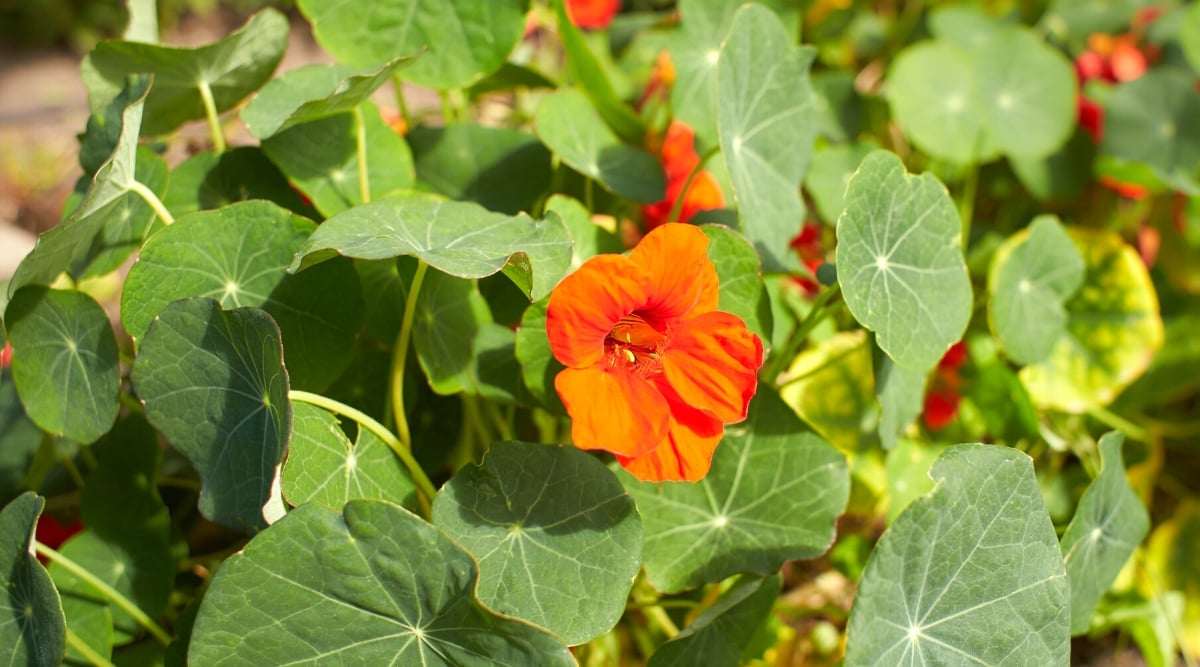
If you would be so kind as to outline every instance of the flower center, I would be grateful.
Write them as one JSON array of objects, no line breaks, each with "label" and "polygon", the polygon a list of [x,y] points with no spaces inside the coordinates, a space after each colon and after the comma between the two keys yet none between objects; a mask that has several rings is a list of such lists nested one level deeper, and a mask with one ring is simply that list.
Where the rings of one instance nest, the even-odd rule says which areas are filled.
[{"label": "flower center", "polygon": [[666,341],[666,335],[656,329],[635,312],[624,317],[615,324],[605,340],[606,359],[611,366],[645,374],[657,371],[660,367],[659,356]]}]

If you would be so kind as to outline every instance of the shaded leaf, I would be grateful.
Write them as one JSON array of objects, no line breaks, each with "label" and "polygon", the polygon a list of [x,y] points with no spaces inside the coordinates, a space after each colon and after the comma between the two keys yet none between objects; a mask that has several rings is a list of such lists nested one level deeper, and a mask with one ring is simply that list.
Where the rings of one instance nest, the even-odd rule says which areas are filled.
[{"label": "shaded leaf", "polygon": [[781,575],[777,574],[764,578],[743,576],[711,606],[704,610],[688,627],[656,650],[648,663],[648,667],[687,666],[704,664],[709,667],[736,666],[742,663],[742,652],[769,615],[778,596],[782,580]]},{"label": "shaded leaf", "polygon": [[1195,74],[1181,68],[1169,67],[1156,67],[1134,80],[1116,86],[1105,101],[1104,132],[1100,153],[1123,161],[1145,164],[1159,177],[1177,186],[1194,190],[1197,186],[1196,172],[1200,165],[1200,126],[1194,121],[1200,114],[1200,94],[1193,87]]},{"label": "shaded leaf", "polygon": [[177,218],[201,210],[217,209],[232,203],[254,199],[265,199],[302,216],[315,219],[320,217],[316,209],[301,198],[301,194],[291,186],[280,170],[269,160],[260,147],[240,146],[218,154],[210,150],[195,154],[173,169],[163,203]]},{"label": "shaded leaf", "polygon": [[460,123],[444,127],[416,127],[407,136],[414,154],[417,177],[450,199],[476,201],[488,210],[515,215],[524,210],[533,210],[533,203],[551,187],[551,154],[533,135],[516,129],[491,127],[470,123]]},{"label": "shaded leaf", "polygon": [[911,370],[898,365],[878,349],[874,348],[873,362],[875,393],[881,407],[879,426],[879,436],[884,450],[892,449],[896,445],[897,439],[922,412],[927,372],[920,370]]},{"label": "shaded leaf", "polygon": [[548,299],[544,299],[531,304],[523,315],[516,334],[515,353],[520,365],[523,380],[527,388],[543,407],[560,416],[566,416],[566,411],[555,389],[554,380],[558,373],[566,367],[553,356],[546,330],[546,323]]},{"label": "shaded leaf", "polygon": [[7,646],[6,662],[37,667],[56,667],[63,659],[66,636],[66,625],[58,594],[48,574],[32,554],[32,541],[37,520],[45,503],[44,499],[28,491],[0,510],[0,578],[4,594],[0,601],[0,613],[8,621],[0,624],[0,646]]},{"label": "shaded leaf", "polygon": [[764,354],[769,353],[773,324],[773,320],[768,296],[763,286],[761,268],[758,255],[748,241],[738,233],[722,225],[702,225],[701,229],[709,239],[708,256],[716,268],[719,284],[719,309],[737,315],[763,342]]}]

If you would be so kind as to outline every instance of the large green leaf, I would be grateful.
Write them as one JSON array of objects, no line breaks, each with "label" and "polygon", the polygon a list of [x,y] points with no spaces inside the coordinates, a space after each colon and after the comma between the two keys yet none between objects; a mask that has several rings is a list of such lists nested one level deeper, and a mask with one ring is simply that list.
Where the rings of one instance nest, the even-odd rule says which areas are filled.
[{"label": "large green leaf", "polygon": [[1054,528],[1045,509],[1028,455],[1003,446],[959,445],[945,451],[929,472],[937,484],[931,493],[910,505],[892,524],[876,546],[860,581],[848,628],[846,666],[960,664],[1066,666],[1069,659],[1069,587]]},{"label": "large green leaf", "polygon": [[542,406],[559,415],[566,415],[565,409],[556,391],[554,383],[556,375],[566,367],[553,356],[546,329],[548,299],[544,299],[531,304],[523,315],[516,333],[515,353],[520,365],[523,380],[527,388]]},{"label": "large green leaf", "polygon": [[597,182],[617,195],[639,202],[650,203],[663,200],[665,191],[665,175],[657,159],[644,150],[624,143],[605,123],[586,96],[576,88],[564,88],[543,99],[537,113],[536,121],[538,137],[568,165]]},{"label": "large green leaf", "polygon": [[[144,198],[136,192],[126,191],[106,209],[103,222],[86,254],[73,263],[69,270],[72,275],[84,279],[108,274],[118,269],[140,246],[149,232],[161,226],[160,218]],[[166,161],[147,148],[141,147],[137,150],[134,179],[153,193],[157,197],[161,197],[167,191],[168,169]]]},{"label": "large green leaf", "polygon": [[1136,250],[1128,245],[1115,233],[1070,227],[1068,233],[1083,257],[1086,273],[1082,286],[1066,304],[1067,317],[1066,330],[1057,340],[1050,355],[1042,362],[1024,367],[1018,375],[1036,404],[1069,412],[1081,412],[1110,403],[1118,393],[1140,376],[1163,341],[1163,326],[1156,292],[1145,265]]},{"label": "large green leaf", "polygon": [[735,12],[741,4],[738,0],[715,2],[711,0],[680,0],[678,9],[680,16],[679,28],[671,33],[668,43],[668,49],[675,72],[675,81],[670,92],[671,107],[675,118],[692,128],[698,140],[710,147],[717,145],[717,69],[721,47]]},{"label": "large green leaf", "polygon": [[595,222],[590,211],[579,201],[562,194],[554,194],[546,202],[545,209],[559,215],[570,231],[573,241],[572,261],[571,266],[572,270],[577,268],[594,255],[606,253],[624,253],[625,247],[615,229],[605,228]]},{"label": "large green leaf", "polygon": [[200,475],[204,485],[198,502],[201,512],[210,519],[236,528],[257,529],[266,525],[261,511],[270,496],[272,484],[291,432],[292,412],[288,396],[288,376],[283,364],[283,349],[279,330],[268,314],[254,307],[225,311],[212,299],[196,298],[176,301],[159,313],[145,334],[131,377],[144,405],[147,418],[176,449],[186,456]]},{"label": "large green leaf", "polygon": [[475,556],[480,568],[479,598],[484,604],[500,613],[521,618],[552,631],[570,645],[582,644],[610,630],[622,616],[633,579],[641,565],[642,527],[632,500],[609,470],[599,460],[573,447],[501,442],[492,445],[480,466],[468,466],[459,471],[438,494],[433,505],[433,523]]},{"label": "large green leaf", "polygon": [[6,503],[16,497],[20,491],[29,489],[31,485],[27,479],[42,443],[43,433],[27,416],[17,394],[9,369],[0,369],[0,442],[4,443],[0,450],[0,503]]},{"label": "large green leaf", "polygon": [[364,140],[368,193],[373,200],[400,190],[411,188],[415,181],[411,151],[405,141],[383,121],[377,108],[367,100],[354,112],[347,112],[295,125],[265,140],[261,149],[296,186],[308,196],[323,215],[332,216],[349,208],[363,203],[359,162],[360,158],[356,118],[361,115]]},{"label": "large green leaf", "polygon": [[0,601],[0,614],[6,621],[0,624],[0,645],[9,648],[0,650],[0,655],[6,664],[36,667],[57,667],[62,661],[66,639],[66,625],[58,594],[48,574],[31,553],[35,525],[46,501],[28,491],[0,510],[0,580],[4,594]]},{"label": "large green leaf", "polygon": [[365,68],[334,64],[316,64],[292,70],[266,84],[241,112],[241,117],[251,135],[259,139],[265,139],[295,125],[354,110],[376,90],[390,79],[397,68],[410,60],[403,58],[395,58],[378,67]]},{"label": "large green leaf", "polygon": [[1200,166],[1200,125],[1194,121],[1200,114],[1200,95],[1193,86],[1195,74],[1181,68],[1164,67],[1152,69],[1138,79],[1116,86],[1105,102],[1104,133],[1100,153],[1127,162],[1141,163],[1151,167],[1157,176],[1173,184],[1194,189],[1197,185],[1196,171]]},{"label": "large green leaf", "polygon": [[227,308],[247,306],[261,307],[273,317],[281,330],[292,386],[304,389],[321,389],[331,383],[348,365],[364,310],[357,274],[347,260],[325,263],[311,271],[291,276],[285,269],[316,227],[313,223],[265,201],[250,201],[184,216],[148,240],[127,279],[122,298],[122,321],[129,334],[139,341],[155,317],[174,300],[190,297],[211,297]]},{"label": "large green leaf", "polygon": [[140,128],[149,136],[171,132],[187,121],[205,117],[204,87],[218,113],[232,108],[270,79],[280,61],[287,46],[288,20],[277,10],[268,8],[251,17],[242,27],[219,41],[195,49],[124,41],[103,41],[83,60],[82,75],[89,92],[89,100],[93,113],[101,113],[117,95],[128,75],[138,73],[154,74],[154,83],[146,101],[146,113]]},{"label": "large green leaf", "polygon": [[[121,421],[110,435],[93,448],[97,465],[88,475],[82,498],[84,530],[65,544],[61,550],[64,555],[102,579],[153,618],[164,612],[175,580],[176,570],[170,542],[172,528],[169,513],[154,484],[162,457],[155,432],[141,416],[130,416]],[[134,619],[121,609],[110,604],[101,593],[53,562],[50,571],[61,594],[69,623],[74,630],[81,615],[93,618],[98,610],[87,608],[98,606],[106,610],[98,615],[107,620],[103,633],[112,644],[115,627],[117,643],[124,643],[140,634],[141,628]]]},{"label": "large green leaf", "polygon": [[374,66],[400,55],[419,54],[412,64],[399,72],[403,78],[421,85],[444,90],[465,87],[500,68],[523,34],[529,0],[382,0],[371,4],[368,11],[339,0],[299,0],[298,5],[313,27],[314,36],[322,47],[342,62],[360,66]]},{"label": "large green leaf", "polygon": [[1085,270],[1082,256],[1055,217],[1045,214],[1033,220],[1027,232],[1013,235],[995,252],[988,278],[990,323],[1009,358],[1020,364],[1038,363],[1049,356],[1060,336],[1066,330],[1067,314],[1063,305],[1082,285]]},{"label": "large green leaf", "polygon": [[265,199],[305,217],[320,218],[319,214],[310,203],[306,203],[259,146],[239,146],[219,154],[212,151],[196,153],[173,169],[163,203],[177,218],[196,211],[220,208],[231,203],[253,199]]},{"label": "large green leaf", "polygon": [[22,286],[33,283],[49,284],[61,273],[84,261],[90,254],[95,240],[113,216],[128,210],[126,197],[136,179],[136,155],[145,99],[150,86],[150,78],[145,76],[130,77],[128,85],[112,102],[113,114],[120,113],[119,137],[112,152],[96,171],[86,197],[63,222],[40,236],[34,249],[20,264],[8,284],[8,293],[11,297]]},{"label": "large green leaf", "polygon": [[475,598],[478,570],[472,557],[434,527],[395,505],[380,501],[351,500],[340,513],[313,503],[301,506],[258,536],[241,552],[227,559],[209,586],[195,624],[188,657],[191,664],[292,665],[352,664],[375,665],[573,665],[569,652],[549,634],[525,623],[493,614]]},{"label": "large green leaf", "polygon": [[282,492],[289,503],[296,506],[309,502],[316,502],[333,509],[339,509],[352,499],[372,499],[385,500],[416,508],[415,486],[401,461],[383,441],[364,428],[359,428],[352,443],[334,415],[323,409],[309,404],[293,403],[293,426],[288,455],[281,476]]},{"label": "large green leaf", "polygon": [[758,254],[744,237],[727,227],[719,225],[702,225],[702,229],[709,240],[708,256],[715,266],[719,282],[719,309],[739,316],[750,330],[760,337],[765,349],[764,354],[770,350],[773,322],[768,295],[764,288]]},{"label": "large green leaf", "polygon": [[765,578],[746,576],[742,577],[710,607],[706,609],[686,628],[653,653],[647,667],[659,667],[704,665],[708,667],[736,666],[742,664],[742,653],[770,613],[779,593],[782,575],[776,574]]},{"label": "large green leaf", "polygon": [[1071,585],[1071,634],[1087,632],[1095,606],[1111,585],[1137,546],[1149,531],[1149,514],[1127,480],[1121,454],[1125,436],[1118,432],[1110,432],[1102,437],[1099,444],[1102,470],[1081,498],[1076,513],[1062,538],[1061,547]]},{"label": "large green leaf", "polygon": [[863,326],[876,332],[878,344],[898,365],[915,370],[932,368],[952,344],[961,338],[972,313],[972,289],[962,251],[961,222],[945,188],[932,174],[910,175],[897,155],[879,150],[865,158],[846,190],[846,208],[837,223],[837,257],[838,277],[848,309]]},{"label": "large green leaf", "polygon": [[411,255],[448,274],[465,278],[479,278],[491,275],[504,268],[507,275],[534,300],[542,298],[565,275],[571,262],[571,237],[561,219],[551,214],[537,221],[524,214],[510,216],[490,212],[474,203],[447,201],[416,195],[394,196],[345,211],[322,224],[296,256],[289,270],[301,270],[339,254],[360,259],[382,259]]},{"label": "large green leaf", "polygon": [[550,188],[552,172],[550,152],[532,134],[511,128],[492,127],[471,123],[461,123],[443,127],[416,127],[407,136],[412,147],[418,179],[450,199],[475,201],[489,210],[514,215],[523,210],[533,210],[533,204]]},{"label": "large green leaf", "polygon": [[791,409],[765,387],[760,387],[746,422],[726,428],[726,436],[716,450],[709,474],[699,483],[642,483],[623,471],[620,477],[637,503],[645,526],[644,564],[649,581],[660,591],[673,592],[721,580],[736,573],[773,574],[785,560],[814,557],[825,551],[833,541],[835,519],[845,508],[849,491],[849,478],[844,457],[819,436],[807,431]]},{"label": "large green leaf", "polygon": [[806,211],[799,189],[812,154],[816,116],[809,72],[816,51],[795,47],[777,15],[759,4],[746,4],[738,10],[720,52],[717,68],[718,135],[722,154],[730,175],[737,204],[741,233],[756,247],[768,272],[799,268],[799,263],[786,242],[800,230]]},{"label": "large green leaf", "polygon": [[13,350],[13,379],[27,414],[43,430],[82,443],[92,443],[111,428],[117,416],[121,377],[116,340],[104,309],[86,294],[31,285],[19,290],[10,301],[5,316],[6,327]]},{"label": "large green leaf", "polygon": [[872,349],[863,330],[839,333],[806,349],[796,356],[781,379],[781,398],[818,433],[845,453],[860,451],[878,442],[875,436],[879,414],[874,392]]}]

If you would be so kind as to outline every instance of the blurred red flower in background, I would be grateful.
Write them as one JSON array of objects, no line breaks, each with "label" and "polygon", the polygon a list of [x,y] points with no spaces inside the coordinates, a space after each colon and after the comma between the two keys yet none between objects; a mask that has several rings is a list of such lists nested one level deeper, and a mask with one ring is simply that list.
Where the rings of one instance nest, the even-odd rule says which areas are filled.
[{"label": "blurred red flower in background", "polygon": [[922,416],[924,424],[931,430],[939,430],[950,424],[956,418],[961,398],[961,380],[959,372],[967,360],[968,350],[965,342],[960,341],[950,347],[939,362],[925,396]]},{"label": "blurred red flower in background", "polygon": [[608,27],[620,9],[621,0],[566,0],[565,4],[568,15],[576,26],[586,29],[602,29]]},{"label": "blurred red flower in background", "polygon": [[[721,188],[711,173],[703,169],[696,171],[700,164],[700,158],[695,149],[695,135],[693,130],[681,121],[673,120],[669,125],[658,152],[666,177],[666,195],[664,200],[642,207],[643,221],[647,230],[652,230],[667,222],[689,222],[699,211],[724,208],[725,202]],[[683,200],[677,220],[669,220],[671,211],[682,196]]]}]

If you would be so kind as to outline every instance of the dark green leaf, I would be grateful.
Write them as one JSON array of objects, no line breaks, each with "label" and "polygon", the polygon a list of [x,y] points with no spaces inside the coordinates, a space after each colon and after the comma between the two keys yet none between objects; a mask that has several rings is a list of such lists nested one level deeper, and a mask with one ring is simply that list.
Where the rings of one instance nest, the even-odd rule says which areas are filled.
[{"label": "dark green leaf", "polygon": [[720,225],[702,225],[702,229],[709,240],[708,257],[715,265],[719,283],[719,309],[739,316],[750,330],[758,335],[764,346],[764,354],[769,353],[773,323],[768,296],[763,286],[761,269],[758,255],[748,241],[735,231]]},{"label": "dark green leaf", "polygon": [[1193,86],[1195,74],[1180,68],[1163,67],[1149,70],[1143,76],[1115,87],[1105,103],[1104,133],[1100,151],[1102,155],[1111,156],[1120,160],[1148,165],[1158,177],[1178,186],[1195,188],[1197,183],[1196,171],[1200,166],[1200,125],[1194,121],[1200,114],[1200,95]]},{"label": "dark green leaf", "polygon": [[514,215],[523,210],[532,210],[534,202],[549,189],[551,182],[551,155],[535,136],[517,129],[491,127],[470,123],[462,123],[443,127],[417,127],[407,136],[414,154],[417,178],[450,199],[475,201],[489,210]]},{"label": "dark green leaf", "polygon": [[534,665],[574,665],[568,650],[549,634],[525,623],[495,615],[474,598],[479,573],[471,556],[431,525],[398,507],[381,501],[349,501],[341,513],[313,504],[301,506],[252,540],[244,550],[226,560],[212,582],[196,620],[188,658],[192,664],[320,664],[332,658],[341,664],[446,666],[485,664]]},{"label": "dark green leaf", "polygon": [[[71,267],[70,273],[81,278],[86,278],[106,275],[120,268],[131,255],[135,253],[151,230],[161,227],[157,214],[141,195],[128,190],[116,200],[106,211],[103,224],[94,238],[87,254]],[[167,162],[146,148],[138,148],[135,169],[135,180],[160,197],[167,191],[168,171]]]},{"label": "dark green leaf", "polygon": [[3,585],[4,595],[0,602],[0,614],[6,621],[0,624],[0,646],[7,646],[0,655],[7,664],[35,667],[58,667],[63,659],[66,636],[66,626],[59,596],[48,574],[31,553],[35,526],[46,501],[29,491],[0,510],[0,581]]},{"label": "dark green leaf", "polygon": [[133,382],[144,404],[147,418],[177,450],[186,456],[199,473],[204,485],[199,501],[200,512],[212,520],[234,527],[253,530],[266,526],[262,513],[291,431],[292,413],[288,396],[288,376],[283,364],[283,350],[279,330],[268,314],[254,307],[225,311],[212,299],[195,298],[175,302],[160,312],[147,331],[133,369]]},{"label": "dark green leaf", "polygon": [[27,416],[18,398],[9,369],[0,369],[0,441],[3,445],[0,449],[0,503],[6,503],[16,497],[21,490],[31,488],[26,482],[27,474],[42,443],[43,433]]},{"label": "dark green leaf", "polygon": [[451,394],[463,391],[476,392],[476,380],[474,375],[475,341],[481,330],[492,321],[490,310],[474,281],[457,278],[438,271],[429,271],[422,283],[415,310],[412,337],[417,357],[431,387],[439,394]]},{"label": "dark green leaf", "polygon": [[480,466],[468,466],[459,471],[434,499],[433,522],[477,558],[480,570],[479,598],[487,607],[549,629],[571,645],[584,643],[610,630],[622,616],[632,582],[641,565],[642,527],[632,500],[609,470],[599,460],[573,447],[501,442],[492,445]]},{"label": "dark green leaf", "polygon": [[80,292],[49,289],[41,286],[28,286],[17,292],[9,303],[5,318],[8,334],[13,350],[13,378],[28,415],[43,430],[82,443],[94,442],[110,429],[116,419],[121,378],[116,340],[104,309],[90,297]]},{"label": "dark green leaf", "polygon": [[704,665],[708,667],[736,666],[742,664],[742,652],[769,615],[778,596],[782,579],[779,573],[765,578],[743,576],[710,607],[698,616],[688,627],[656,650],[648,663],[648,667],[659,667]]},{"label": "dark green leaf", "polygon": [[220,154],[210,151],[201,152],[184,161],[171,172],[170,182],[163,200],[164,205],[178,218],[188,213],[219,208],[232,203],[253,199],[265,199],[305,217],[316,219],[321,217],[311,204],[305,202],[299,192],[292,187],[279,169],[269,160],[260,147],[240,146]]},{"label": "dark green leaf", "polygon": [[517,331],[515,354],[520,364],[522,376],[526,386],[542,406],[559,415],[566,415],[565,409],[554,387],[554,380],[558,373],[565,368],[553,355],[546,330],[547,298],[530,304],[523,316]]}]

